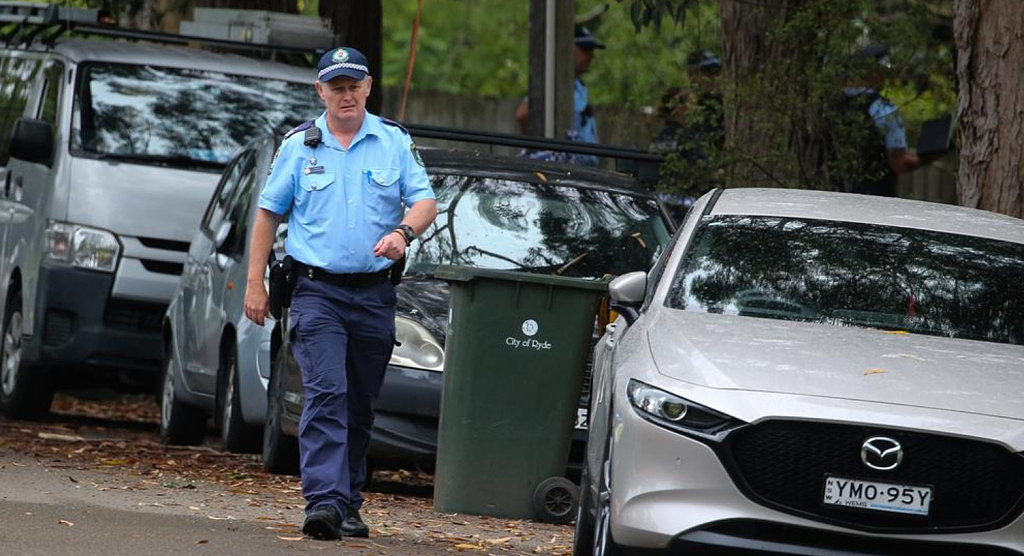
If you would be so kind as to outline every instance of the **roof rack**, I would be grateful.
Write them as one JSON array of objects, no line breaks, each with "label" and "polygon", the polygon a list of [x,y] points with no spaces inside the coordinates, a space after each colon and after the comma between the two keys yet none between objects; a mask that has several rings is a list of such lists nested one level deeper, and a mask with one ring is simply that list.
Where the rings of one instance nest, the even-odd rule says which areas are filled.
[{"label": "roof rack", "polygon": [[0,31],[0,42],[9,47],[22,46],[27,48],[37,44],[50,49],[56,39],[67,32],[90,36],[97,36],[173,44],[199,44],[237,50],[282,52],[304,54],[319,54],[321,50],[303,47],[246,42],[200,36],[128,29],[105,23],[113,20],[97,9],[70,8],[42,3],[0,1],[0,28],[10,27],[5,31]]}]

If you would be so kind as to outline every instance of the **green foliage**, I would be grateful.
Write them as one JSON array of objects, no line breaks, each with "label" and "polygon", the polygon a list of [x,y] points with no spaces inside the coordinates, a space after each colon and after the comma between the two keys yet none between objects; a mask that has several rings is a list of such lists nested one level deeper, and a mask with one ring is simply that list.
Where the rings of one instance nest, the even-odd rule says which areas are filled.
[{"label": "green foliage", "polygon": [[[418,41],[412,87],[481,96],[514,97],[525,94],[528,80],[528,3],[512,0],[424,0],[419,28]],[[411,35],[416,14],[416,3],[405,0],[383,0],[383,81],[386,86],[403,86],[407,70]]]}]

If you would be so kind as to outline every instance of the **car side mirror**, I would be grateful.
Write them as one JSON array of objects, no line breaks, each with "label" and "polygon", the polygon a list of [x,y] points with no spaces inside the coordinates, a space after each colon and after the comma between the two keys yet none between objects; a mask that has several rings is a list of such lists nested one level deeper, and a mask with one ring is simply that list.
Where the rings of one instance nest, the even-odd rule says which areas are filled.
[{"label": "car side mirror", "polygon": [[618,276],[609,283],[610,307],[620,314],[631,324],[639,317],[639,310],[643,302],[647,285],[647,273],[642,271],[636,271]]},{"label": "car side mirror", "polygon": [[29,162],[43,164],[47,166],[52,166],[54,146],[53,130],[50,124],[44,120],[29,118],[18,118],[13,127],[10,145],[10,157]]}]

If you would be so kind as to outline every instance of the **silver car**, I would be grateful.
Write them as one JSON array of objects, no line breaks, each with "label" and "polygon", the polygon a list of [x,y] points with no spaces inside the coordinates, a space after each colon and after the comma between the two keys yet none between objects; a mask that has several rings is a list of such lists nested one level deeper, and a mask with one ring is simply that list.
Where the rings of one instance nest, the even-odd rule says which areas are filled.
[{"label": "silver car", "polygon": [[1024,221],[984,211],[906,200],[799,190],[730,189],[711,192],[696,202],[667,251],[650,272],[621,275],[610,284],[611,301],[621,314],[595,348],[589,435],[574,550],[576,556],[630,553],[885,554],[1021,554],[1024,550],[1024,395],[1024,289]]},{"label": "silver car", "polygon": [[245,318],[243,306],[249,257],[248,238],[256,210],[256,201],[261,190],[275,145],[275,139],[269,134],[250,143],[230,161],[212,197],[188,252],[181,280],[169,305],[163,323],[164,356],[160,398],[161,406],[161,435],[164,441],[173,444],[198,444],[204,439],[207,419],[212,413],[220,430],[225,449],[237,452],[259,452],[262,444],[262,426],[265,419],[273,320],[260,327]]}]

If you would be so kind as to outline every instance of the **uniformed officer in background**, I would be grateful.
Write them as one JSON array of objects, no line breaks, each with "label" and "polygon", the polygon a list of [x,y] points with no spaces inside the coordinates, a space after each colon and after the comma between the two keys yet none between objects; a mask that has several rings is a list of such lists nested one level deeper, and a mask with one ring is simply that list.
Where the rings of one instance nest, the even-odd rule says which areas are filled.
[{"label": "uniformed officer in background", "polygon": [[303,494],[307,501],[303,533],[322,540],[348,536],[367,537],[370,531],[359,515],[366,478],[366,459],[375,405],[395,342],[395,291],[387,273],[394,262],[403,258],[409,243],[429,226],[436,216],[436,202],[424,166],[406,129],[366,111],[365,105],[372,84],[366,57],[356,49],[346,47],[331,50],[320,57],[315,88],[327,110],[314,121],[303,125],[284,136],[258,204],[259,208],[253,228],[245,305],[246,316],[261,326],[268,313],[268,294],[264,285],[265,267],[281,216],[291,211],[285,250],[294,260],[297,277],[292,296],[289,323],[292,352],[302,372],[305,404],[299,426],[300,465]]}]

